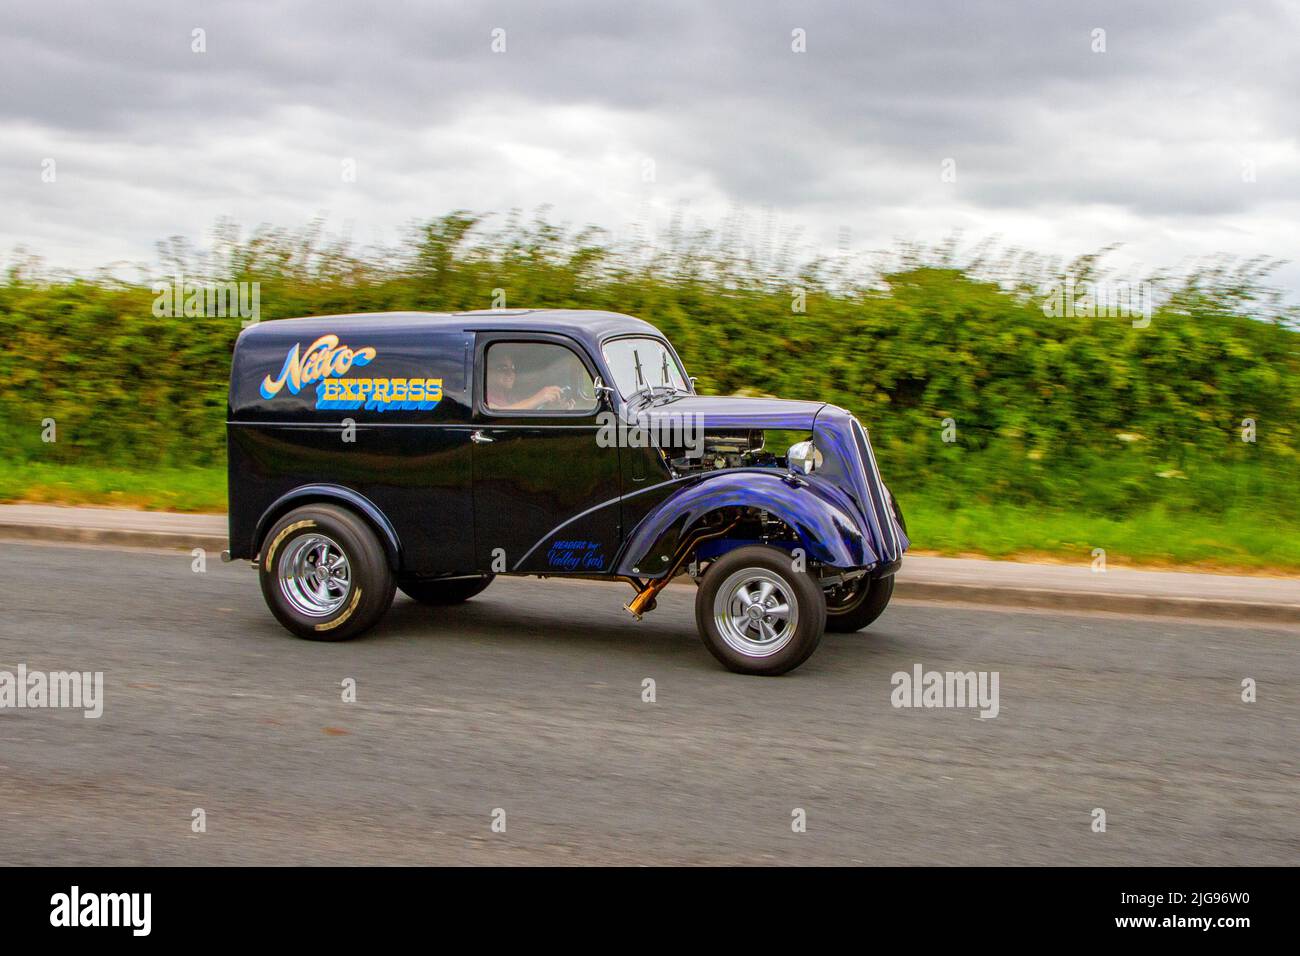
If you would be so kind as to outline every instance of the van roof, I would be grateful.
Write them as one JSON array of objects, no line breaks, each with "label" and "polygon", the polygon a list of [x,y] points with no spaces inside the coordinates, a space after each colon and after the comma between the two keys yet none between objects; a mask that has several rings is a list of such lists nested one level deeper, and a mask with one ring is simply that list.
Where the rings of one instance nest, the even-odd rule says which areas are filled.
[{"label": "van roof", "polygon": [[370,330],[443,331],[550,331],[565,334],[594,346],[615,335],[648,334],[662,337],[662,333],[649,323],[631,316],[606,311],[558,309],[502,309],[459,312],[388,312],[358,313],[272,320],[255,324],[242,332],[240,338],[297,334],[305,338],[332,332],[349,331],[363,327]]}]

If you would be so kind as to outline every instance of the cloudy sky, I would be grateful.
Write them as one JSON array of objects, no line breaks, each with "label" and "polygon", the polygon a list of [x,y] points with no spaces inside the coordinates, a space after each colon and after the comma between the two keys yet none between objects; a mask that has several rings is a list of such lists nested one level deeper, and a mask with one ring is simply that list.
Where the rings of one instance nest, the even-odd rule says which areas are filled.
[{"label": "cloudy sky", "polygon": [[[1295,65],[1300,3],[1279,2],[1094,2],[943,0],[932,2],[419,2],[401,3],[4,0],[0,61],[0,260],[21,246],[53,266],[80,269],[153,259],[155,241],[174,234],[205,240],[218,217],[297,228],[317,216],[362,244],[396,242],[409,222],[460,208],[487,213],[550,205],[558,221],[606,226],[617,237],[638,224],[652,236],[675,213],[705,226],[736,214],[801,236],[811,248],[832,249],[847,235],[854,251],[889,247],[899,240],[935,242],[955,233],[1066,257],[1123,242],[1119,265],[1176,266],[1211,253],[1292,258],[1300,251],[1300,73]],[[1298,299],[1300,268],[1290,265],[1277,278]]]}]

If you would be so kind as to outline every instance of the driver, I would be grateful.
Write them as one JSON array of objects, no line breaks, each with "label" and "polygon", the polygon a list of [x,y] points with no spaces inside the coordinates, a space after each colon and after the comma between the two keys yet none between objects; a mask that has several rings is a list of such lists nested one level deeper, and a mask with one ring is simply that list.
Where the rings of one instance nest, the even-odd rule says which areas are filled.
[{"label": "driver", "polygon": [[486,389],[488,407],[499,409],[538,409],[545,405],[561,403],[565,389],[557,385],[546,385],[527,397],[515,398],[517,372],[514,359],[509,352],[494,350],[489,357],[489,366]]}]

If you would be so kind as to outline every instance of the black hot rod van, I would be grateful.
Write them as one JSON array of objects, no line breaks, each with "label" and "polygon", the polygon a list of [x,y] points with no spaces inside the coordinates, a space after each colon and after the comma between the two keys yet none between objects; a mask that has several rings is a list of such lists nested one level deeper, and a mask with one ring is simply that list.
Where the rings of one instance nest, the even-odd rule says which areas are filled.
[{"label": "black hot rod van", "polygon": [[729,669],[777,675],[798,666],[814,651],[824,629],[850,631],[865,627],[885,609],[908,541],[901,513],[880,476],[865,428],[845,410],[820,402],[698,396],[674,348],[654,326],[629,316],[595,311],[505,310],[451,314],[391,313],[280,320],[253,325],[240,335],[233,355],[228,413],[230,559],[255,560],[270,611],[293,633],[316,640],[349,639],[377,622],[398,590],[430,606],[462,602],[484,590],[497,574],[582,577],[624,582],[635,591],[626,609],[639,619],[669,580],[685,572],[697,582],[696,620],[705,645]]}]

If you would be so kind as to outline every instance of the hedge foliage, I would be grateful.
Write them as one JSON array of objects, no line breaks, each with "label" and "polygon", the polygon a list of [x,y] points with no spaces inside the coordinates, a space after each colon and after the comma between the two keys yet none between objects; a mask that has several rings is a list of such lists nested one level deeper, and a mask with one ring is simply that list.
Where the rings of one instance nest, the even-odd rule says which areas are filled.
[{"label": "hedge foliage", "polygon": [[[262,320],[298,315],[408,309],[455,310],[506,306],[606,308],[647,318],[671,337],[703,392],[761,394],[831,401],[855,411],[868,427],[891,485],[918,487],[958,502],[969,496],[1124,514],[1155,506],[1220,514],[1236,508],[1263,508],[1296,515],[1297,420],[1300,373],[1295,316],[1266,289],[1267,264],[1208,265],[1184,276],[1158,278],[1159,303],[1146,329],[1123,317],[1049,317],[1042,308],[1041,288],[1054,281],[1102,278],[1098,256],[1059,267],[1027,259],[953,261],[951,250],[898,250],[876,269],[833,258],[797,264],[785,249],[744,249],[706,234],[672,233],[660,248],[612,243],[601,235],[513,217],[494,232],[481,220],[459,212],[415,227],[400,248],[357,253],[348,243],[322,241],[318,227],[296,233],[262,230],[243,240],[226,224],[206,254],[176,240],[161,247],[161,271],[135,282],[42,275],[15,266],[0,285],[0,437],[6,458],[130,467],[220,464],[223,459],[225,394],[238,317],[155,317],[150,280],[182,272],[193,281],[259,282]],[[42,421],[57,421],[58,442],[42,442]],[[1255,442],[1242,441],[1244,419],[1255,421]]]}]

